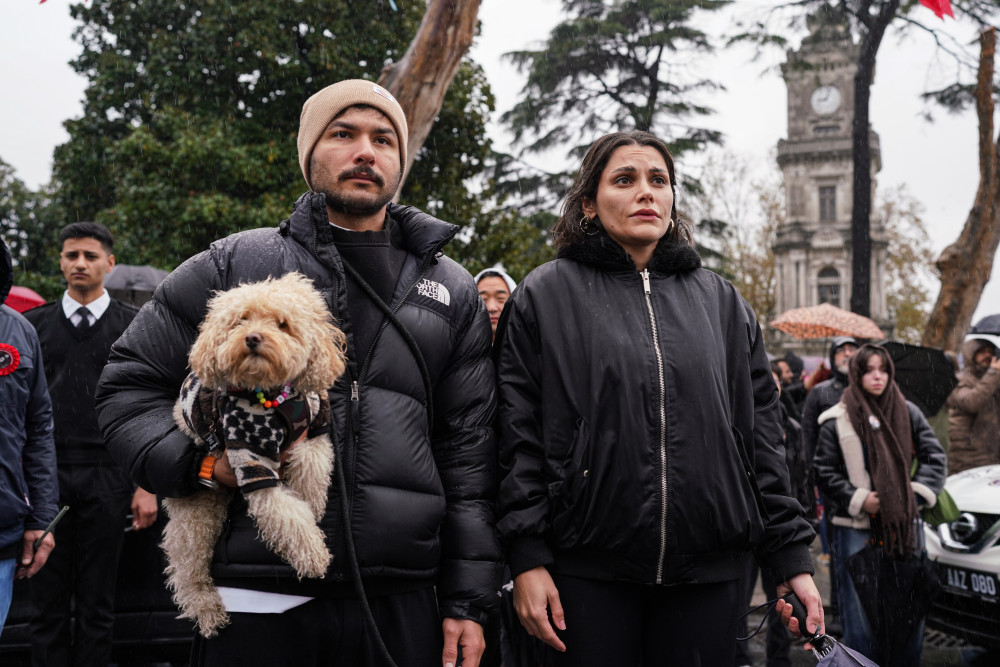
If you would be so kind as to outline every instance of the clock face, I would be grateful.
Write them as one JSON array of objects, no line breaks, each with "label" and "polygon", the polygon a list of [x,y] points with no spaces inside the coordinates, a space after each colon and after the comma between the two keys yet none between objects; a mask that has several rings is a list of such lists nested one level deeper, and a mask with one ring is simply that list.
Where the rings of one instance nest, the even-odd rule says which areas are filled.
[{"label": "clock face", "polygon": [[819,114],[828,115],[833,113],[839,109],[842,101],[842,97],[839,89],[831,85],[825,85],[816,89],[812,94],[810,100],[812,108]]}]

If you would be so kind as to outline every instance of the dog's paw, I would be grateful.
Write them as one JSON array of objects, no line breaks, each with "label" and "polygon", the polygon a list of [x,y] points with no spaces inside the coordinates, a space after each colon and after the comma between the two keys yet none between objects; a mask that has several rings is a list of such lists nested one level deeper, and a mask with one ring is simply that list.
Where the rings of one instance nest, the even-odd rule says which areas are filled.
[{"label": "dog's paw", "polygon": [[220,600],[218,604],[210,607],[198,610],[195,618],[199,633],[206,638],[212,638],[216,636],[219,630],[227,626],[230,620],[229,616]]},{"label": "dog's paw", "polygon": [[332,556],[326,547],[322,539],[310,540],[310,545],[295,553],[285,554],[285,559],[294,569],[299,579],[308,578],[323,578],[332,560]]}]

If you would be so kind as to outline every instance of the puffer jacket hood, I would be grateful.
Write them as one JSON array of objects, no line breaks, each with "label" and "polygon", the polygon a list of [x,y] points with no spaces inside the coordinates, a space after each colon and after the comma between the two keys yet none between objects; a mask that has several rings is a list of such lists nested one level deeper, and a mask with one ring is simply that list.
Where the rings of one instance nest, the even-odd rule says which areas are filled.
[{"label": "puffer jacket hood", "polygon": [[0,238],[0,304],[4,303],[8,295],[13,284],[13,279],[12,258],[9,250],[4,240]]}]

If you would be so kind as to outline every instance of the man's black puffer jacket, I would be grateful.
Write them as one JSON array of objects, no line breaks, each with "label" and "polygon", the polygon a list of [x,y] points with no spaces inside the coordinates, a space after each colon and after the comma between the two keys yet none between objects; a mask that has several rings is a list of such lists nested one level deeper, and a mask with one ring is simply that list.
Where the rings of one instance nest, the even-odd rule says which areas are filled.
[{"label": "man's black puffer jacket", "polygon": [[[171,411],[186,372],[187,355],[212,292],[298,270],[314,281],[348,339],[348,370],[330,392],[337,468],[343,467],[349,498],[350,525],[361,573],[370,592],[395,592],[435,583],[443,616],[483,621],[485,610],[495,605],[500,573],[500,549],[495,527],[496,447],[491,425],[495,410],[495,387],[490,357],[491,327],[468,271],[439,252],[458,229],[410,207],[389,205],[389,214],[408,251],[390,306],[418,343],[431,378],[434,434],[429,438],[425,385],[413,353],[398,329],[386,321],[366,360],[355,355],[343,264],[330,236],[324,195],[305,194],[279,228],[242,232],[213,243],[210,249],[188,260],[166,279],[113,349],[96,397],[109,450],[141,486],[160,495],[175,497],[196,492],[196,469],[203,455],[175,426]],[[264,547],[237,499],[217,547],[212,576],[228,585],[295,592],[294,571]],[[323,526],[335,558],[322,584],[338,585],[350,595],[352,578],[347,555],[338,485],[334,478]],[[357,400],[352,399],[353,382],[357,382]]]},{"label": "man's black puffer jacket", "polygon": [[750,307],[730,284],[704,268],[691,246],[660,240],[649,267],[648,284],[622,248],[601,232],[528,274],[505,305],[495,345],[500,396],[498,420],[502,469],[499,528],[506,541],[513,575],[541,565],[565,574],[597,579],[669,584],[717,582],[738,578],[744,554],[752,550],[783,579],[813,570],[808,547],[814,535],[789,487],[776,386],[771,376],[759,326]]}]

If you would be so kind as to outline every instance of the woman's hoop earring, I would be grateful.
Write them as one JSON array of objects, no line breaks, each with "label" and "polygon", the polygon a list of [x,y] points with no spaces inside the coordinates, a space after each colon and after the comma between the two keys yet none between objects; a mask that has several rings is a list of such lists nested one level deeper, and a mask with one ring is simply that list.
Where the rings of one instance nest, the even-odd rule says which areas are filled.
[{"label": "woman's hoop earring", "polygon": [[585,235],[590,236],[597,234],[597,229],[590,229],[590,224],[592,220],[586,216],[583,216],[579,222],[579,226],[581,230]]},{"label": "woman's hoop earring", "polygon": [[672,218],[668,220],[668,224],[666,228],[666,233],[670,233],[672,231],[675,226],[675,220]]}]

